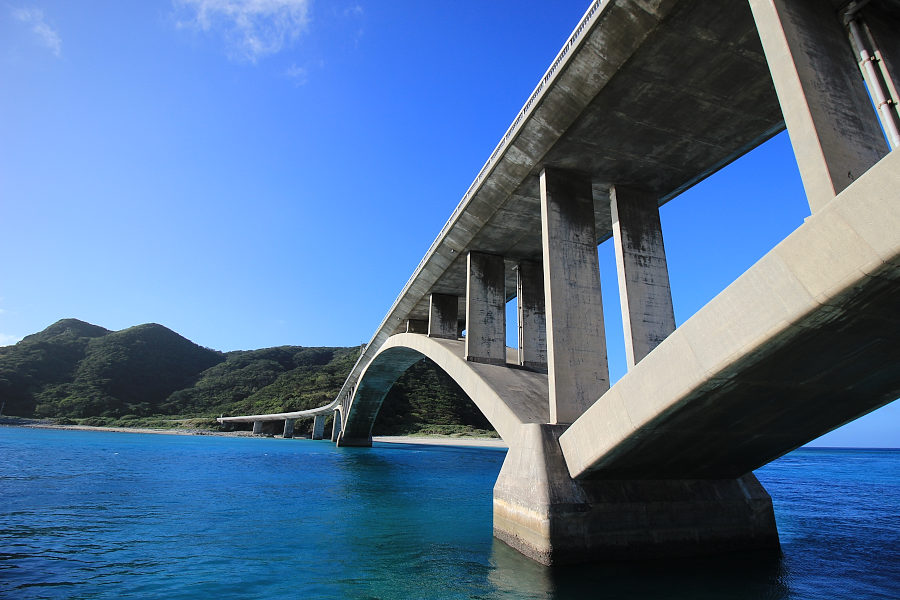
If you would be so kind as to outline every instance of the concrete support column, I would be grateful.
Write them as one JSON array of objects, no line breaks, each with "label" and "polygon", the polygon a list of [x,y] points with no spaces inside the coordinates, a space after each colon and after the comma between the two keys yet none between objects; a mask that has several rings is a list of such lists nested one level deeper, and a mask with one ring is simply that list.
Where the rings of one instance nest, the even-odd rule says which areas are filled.
[{"label": "concrete support column", "polygon": [[314,420],[312,433],[311,440],[322,440],[324,435],[324,426],[326,415],[315,415]]},{"label": "concrete support column", "polygon": [[284,423],[284,427],[282,436],[284,439],[288,439],[293,438],[294,428],[295,419],[285,419]]},{"label": "concrete support column", "polygon": [[458,303],[458,297],[454,295],[433,293],[430,295],[429,308],[429,316],[427,332],[429,337],[449,339],[457,339]]},{"label": "concrete support column", "polygon": [[466,334],[465,351],[466,360],[476,362],[502,365],[506,365],[505,284],[505,267],[503,257],[470,251],[467,258]]},{"label": "concrete support column", "polygon": [[544,283],[542,264],[528,261],[522,261],[517,266],[518,355],[519,364],[531,369],[546,372],[547,368],[547,352]]},{"label": "concrete support column", "polygon": [[609,388],[609,380],[594,216],[592,184],[589,176],[546,167],[540,176],[544,286],[545,296],[550,412],[550,423],[572,423]]},{"label": "concrete support column", "polygon": [[820,209],[889,151],[865,88],[848,39],[832,3],[821,0],[749,0],[792,144],[812,213]]},{"label": "concrete support column", "polygon": [[655,195],[616,186],[610,189],[611,212],[617,269],[624,330],[627,365],[630,369],[653,349],[675,329],[675,321],[657,200]]},{"label": "concrete support column", "polygon": [[263,433],[263,421],[253,421],[253,425],[252,434],[255,435],[262,435]]},{"label": "concrete support column", "polygon": [[412,333],[427,334],[429,321],[427,320],[411,319],[407,320],[406,333]]},{"label": "concrete support column", "polygon": [[333,414],[333,427],[331,435],[331,441],[336,443],[341,431],[341,415],[340,411],[336,409]]},{"label": "concrete support column", "polygon": [[[368,404],[365,398],[361,398],[359,387],[353,387],[343,399],[341,413],[344,420],[340,424],[340,428],[337,433],[335,442],[338,447],[371,447],[372,443],[371,434],[371,426],[375,416],[370,422],[366,418],[353,420],[351,414],[351,406],[358,406],[357,403]],[[363,392],[362,396],[367,395]]]}]

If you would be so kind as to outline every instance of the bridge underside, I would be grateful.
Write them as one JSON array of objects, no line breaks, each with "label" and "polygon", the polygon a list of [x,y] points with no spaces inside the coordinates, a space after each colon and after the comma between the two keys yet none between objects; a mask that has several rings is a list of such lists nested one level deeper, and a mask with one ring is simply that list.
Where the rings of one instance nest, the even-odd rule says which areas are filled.
[{"label": "bridge underside", "polygon": [[896,399],[900,394],[900,201],[900,153],[890,154],[829,203],[672,334],[592,406],[563,436],[561,443],[571,475],[581,478],[723,478],[740,476],[837,427]]},{"label": "bridge underside", "polygon": [[[511,265],[520,260],[541,260],[540,172],[547,166],[592,175],[595,199],[595,227],[598,243],[613,236],[608,189],[613,185],[639,188],[655,195],[660,205],[784,129],[784,121],[748,4],[744,1],[722,3],[665,0],[646,3],[610,2],[576,56],[566,66],[558,85],[548,92],[498,160],[490,175],[448,233],[448,238],[427,261],[433,260],[440,273],[436,280],[424,269],[407,294],[410,305],[401,319],[428,319],[428,291],[464,296],[466,281],[465,247],[504,257]],[[507,268],[507,300],[515,297],[516,275]]]}]

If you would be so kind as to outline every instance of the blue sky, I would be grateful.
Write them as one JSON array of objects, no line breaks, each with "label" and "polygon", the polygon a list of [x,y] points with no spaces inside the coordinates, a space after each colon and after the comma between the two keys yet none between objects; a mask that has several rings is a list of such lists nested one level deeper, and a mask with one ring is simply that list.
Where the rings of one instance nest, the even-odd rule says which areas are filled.
[{"label": "blue sky", "polygon": [[[587,0],[547,2],[378,2],[291,0],[162,0],[158,2],[0,1],[0,231],[5,260],[0,261],[0,344],[9,344],[62,318],[74,317],[113,329],[158,321],[201,345],[227,351],[281,345],[354,345],[368,340],[438,231],[586,9]],[[788,139],[784,133],[666,205],[661,212],[678,324],[684,321],[809,215]],[[830,445],[900,446],[900,402],[823,438]],[[612,251],[609,242],[600,248],[611,375],[616,380],[624,373],[624,349]]]}]

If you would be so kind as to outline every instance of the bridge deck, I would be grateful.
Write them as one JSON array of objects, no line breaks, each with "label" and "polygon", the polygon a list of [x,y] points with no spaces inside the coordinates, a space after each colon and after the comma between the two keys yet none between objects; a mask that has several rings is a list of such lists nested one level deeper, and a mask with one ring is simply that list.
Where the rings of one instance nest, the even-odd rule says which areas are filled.
[{"label": "bridge deck", "polygon": [[229,417],[220,417],[216,420],[221,423],[236,423],[240,422],[244,423],[262,421],[274,421],[292,419],[300,419],[331,415],[338,405],[339,401],[335,400],[329,404],[324,406],[306,410],[278,413],[272,413],[252,415],[245,415]]},{"label": "bridge deck", "polygon": [[[460,297],[460,314],[464,314],[466,252],[473,250],[500,255],[510,260],[541,260],[538,173],[546,165],[582,171],[593,177],[598,243],[612,236],[607,187],[613,183],[636,186],[659,195],[660,205],[784,129],[783,119],[751,12],[746,2],[698,2],[679,0],[636,2],[595,1],[476,178],[388,312],[342,390],[345,396],[380,346],[409,319],[426,319],[430,292],[453,294]],[[513,269],[507,269],[507,297],[515,296]]]}]

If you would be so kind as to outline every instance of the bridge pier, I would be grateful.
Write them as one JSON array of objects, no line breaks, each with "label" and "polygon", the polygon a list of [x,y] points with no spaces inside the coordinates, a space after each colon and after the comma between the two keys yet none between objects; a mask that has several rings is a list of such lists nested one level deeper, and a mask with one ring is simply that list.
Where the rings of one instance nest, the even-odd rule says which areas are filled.
[{"label": "bridge pier", "polygon": [[546,167],[540,177],[543,265],[550,414],[550,423],[572,423],[609,388],[609,380],[594,213],[592,180],[585,174]]},{"label": "bridge pier", "polygon": [[285,439],[289,439],[293,438],[294,430],[295,419],[285,419],[284,423],[284,427],[282,437]]},{"label": "bridge pier", "polygon": [[413,333],[428,334],[428,320],[408,319],[406,325],[406,333]]},{"label": "bridge pier", "polygon": [[676,327],[657,199],[655,195],[614,185],[610,192],[610,204],[624,333],[627,364],[629,370],[669,335]]},{"label": "bridge pier", "polygon": [[277,426],[277,421],[273,420],[257,420],[253,422],[252,435],[274,435],[278,433]]},{"label": "bridge pier", "polygon": [[770,496],[751,473],[734,480],[575,480],[570,477],[557,439],[566,428],[562,425],[529,424],[521,427],[516,439],[508,440],[510,448],[494,488],[493,499],[494,536],[518,551],[547,566],[595,561],[712,555],[722,552],[751,551],[777,552],[780,546]]},{"label": "bridge pier", "polygon": [[429,317],[427,327],[427,333],[430,337],[434,337],[448,339],[457,339],[458,307],[458,297],[454,295],[433,293],[429,297]]},{"label": "bridge pier", "polygon": [[543,271],[541,264],[529,261],[522,261],[516,266],[517,284],[518,343],[518,360],[520,365],[538,371],[547,372],[547,346]]},{"label": "bridge pier", "polygon": [[346,431],[341,431],[338,435],[336,442],[336,446],[341,447],[372,447],[372,437],[352,437],[346,436]]},{"label": "bridge pier", "polygon": [[503,257],[477,252],[469,252],[467,260],[466,314],[465,358],[469,361],[500,365],[506,365],[505,286],[505,265]]},{"label": "bridge pier", "polygon": [[811,210],[814,214],[889,152],[862,80],[845,32],[831,3],[818,0],[750,0],[750,4],[787,127]]},{"label": "bridge pier", "polygon": [[316,415],[314,418],[311,440],[322,440],[324,436],[325,415]]},{"label": "bridge pier", "polygon": [[333,414],[333,427],[331,437],[331,442],[337,442],[339,435],[341,431],[341,415],[340,411],[336,409]]}]

